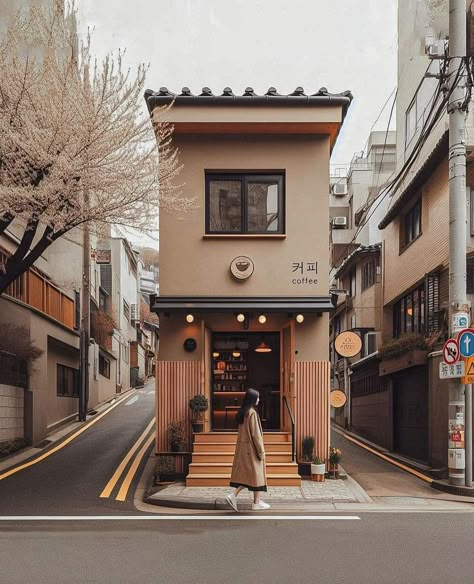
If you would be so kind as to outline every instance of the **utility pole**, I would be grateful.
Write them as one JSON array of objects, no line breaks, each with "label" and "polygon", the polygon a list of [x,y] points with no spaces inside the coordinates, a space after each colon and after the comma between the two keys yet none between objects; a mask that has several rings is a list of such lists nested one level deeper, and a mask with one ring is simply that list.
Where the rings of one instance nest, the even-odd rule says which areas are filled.
[{"label": "utility pole", "polygon": [[[82,293],[80,341],[81,351],[81,369],[80,382],[79,405],[79,421],[86,421],[88,407],[89,385],[89,358],[90,336],[90,257],[91,253],[90,244],[90,234],[88,222],[83,223],[83,263],[82,286]],[[85,187],[84,194],[84,208],[89,209],[90,203],[88,190]]]},{"label": "utility pole", "polygon": [[[459,330],[457,326],[459,314],[469,313],[466,290],[466,226],[467,222],[466,201],[466,161],[465,128],[466,113],[464,107],[466,92],[466,73],[458,73],[464,66],[463,61],[466,55],[466,0],[449,0],[449,83],[455,85],[450,96],[448,104],[449,124],[449,290],[450,312],[450,334],[454,337]],[[454,442],[448,439],[448,450],[449,483],[453,485],[465,485],[465,448],[460,448],[461,442]],[[453,425],[459,426],[465,424],[464,386],[454,379],[450,384],[449,391],[448,422],[450,431]]]}]

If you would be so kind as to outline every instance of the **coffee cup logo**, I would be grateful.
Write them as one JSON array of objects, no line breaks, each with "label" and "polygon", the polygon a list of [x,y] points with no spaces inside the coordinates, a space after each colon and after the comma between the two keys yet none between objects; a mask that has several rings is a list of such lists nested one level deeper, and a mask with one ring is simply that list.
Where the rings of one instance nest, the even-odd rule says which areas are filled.
[{"label": "coffee cup logo", "polygon": [[244,280],[249,278],[253,273],[254,269],[254,265],[253,261],[249,258],[245,256],[238,256],[232,260],[230,267],[231,274],[238,280]]}]

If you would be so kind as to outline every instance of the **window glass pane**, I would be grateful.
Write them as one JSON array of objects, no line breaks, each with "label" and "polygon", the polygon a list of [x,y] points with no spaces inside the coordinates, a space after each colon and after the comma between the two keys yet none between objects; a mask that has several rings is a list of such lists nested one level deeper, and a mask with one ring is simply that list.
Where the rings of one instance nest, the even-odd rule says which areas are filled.
[{"label": "window glass pane", "polygon": [[415,290],[413,294],[413,311],[414,319],[413,332],[419,333],[420,331],[420,313],[419,294],[419,290]]},{"label": "window glass pane", "polygon": [[248,232],[277,232],[279,229],[279,185],[277,180],[269,182],[267,181],[247,181],[247,194]]},{"label": "window glass pane", "polygon": [[413,210],[413,235],[412,239],[415,239],[420,234],[421,230],[421,205],[419,201],[414,207]]},{"label": "window glass pane", "polygon": [[413,307],[412,296],[408,295],[406,299],[406,332],[409,333],[413,332]]},{"label": "window glass pane", "polygon": [[240,232],[242,228],[242,223],[241,218],[242,214],[241,195],[241,181],[237,180],[227,180],[217,181],[209,181],[209,225],[210,231],[219,232]]},{"label": "window glass pane", "polygon": [[400,334],[402,334],[406,332],[406,300],[405,298],[400,301]]},{"label": "window glass pane", "polygon": [[421,289],[420,287],[420,328],[421,328],[420,332],[424,333],[425,329],[425,291],[423,286]]}]

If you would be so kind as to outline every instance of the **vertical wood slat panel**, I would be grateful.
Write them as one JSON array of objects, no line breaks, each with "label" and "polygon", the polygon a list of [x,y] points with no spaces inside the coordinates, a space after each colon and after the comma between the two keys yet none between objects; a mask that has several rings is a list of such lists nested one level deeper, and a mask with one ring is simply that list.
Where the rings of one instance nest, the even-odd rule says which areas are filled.
[{"label": "vertical wood slat panel", "polygon": [[329,451],[330,431],[330,404],[329,400],[330,384],[330,363],[325,361],[320,362],[315,361],[311,362],[296,362],[295,366],[297,406],[296,411],[296,426],[298,459],[301,457],[301,444],[303,436],[312,436],[315,440],[315,455],[327,460]]},{"label": "vertical wood slat panel", "polygon": [[188,431],[187,451],[191,451],[192,439],[190,427],[190,413],[188,405],[189,399],[200,392],[201,372],[201,361],[157,361],[156,366],[156,430],[157,434],[156,447],[156,452],[165,452],[170,450],[167,433],[169,422],[177,420],[183,420]]}]

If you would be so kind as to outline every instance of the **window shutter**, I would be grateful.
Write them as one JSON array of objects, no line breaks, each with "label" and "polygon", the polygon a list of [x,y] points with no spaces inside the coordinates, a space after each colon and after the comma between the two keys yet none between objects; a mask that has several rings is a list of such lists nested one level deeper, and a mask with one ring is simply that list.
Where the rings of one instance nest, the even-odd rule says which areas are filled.
[{"label": "window shutter", "polygon": [[426,316],[425,320],[426,324],[426,332],[427,336],[439,331],[439,277],[439,273],[431,273],[426,275],[425,285],[426,293]]}]

